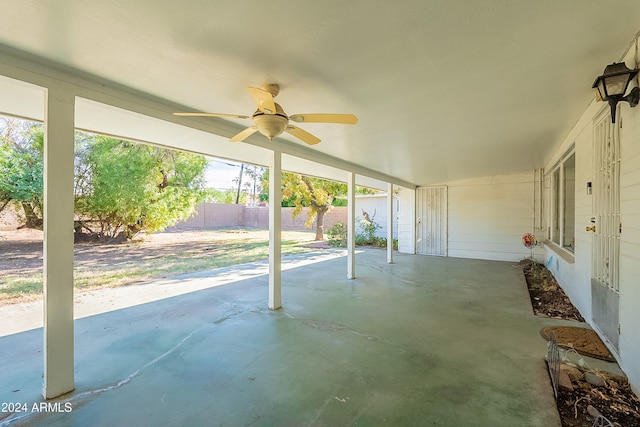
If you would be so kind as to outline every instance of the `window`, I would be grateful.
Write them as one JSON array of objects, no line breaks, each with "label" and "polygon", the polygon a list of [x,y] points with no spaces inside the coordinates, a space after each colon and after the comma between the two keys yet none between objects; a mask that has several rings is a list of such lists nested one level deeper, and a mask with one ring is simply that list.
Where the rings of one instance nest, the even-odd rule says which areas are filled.
[{"label": "window", "polygon": [[550,217],[550,228],[549,237],[553,242],[571,252],[574,252],[575,244],[575,153],[570,153],[562,159],[555,169],[552,170],[551,175],[550,202],[551,202]]}]

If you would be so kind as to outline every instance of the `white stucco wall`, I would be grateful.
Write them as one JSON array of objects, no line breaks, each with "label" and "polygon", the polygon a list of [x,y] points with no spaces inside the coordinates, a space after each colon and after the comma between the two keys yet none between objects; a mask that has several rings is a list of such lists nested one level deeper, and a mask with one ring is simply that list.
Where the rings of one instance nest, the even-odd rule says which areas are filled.
[{"label": "white stucco wall", "polygon": [[[640,108],[631,109],[627,103],[621,103],[617,121],[622,125],[620,131],[620,151],[621,155],[620,178],[620,208],[622,228],[620,249],[619,314],[620,332],[617,359],[629,379],[636,393],[640,392],[640,312],[640,238]],[[573,302],[588,322],[593,325],[591,287],[592,255],[592,233],[585,230],[591,223],[593,196],[587,194],[586,183],[594,181],[593,165],[593,133],[594,121],[608,105],[593,101],[568,135],[549,157],[545,169],[552,168],[559,158],[574,144],[576,157],[575,224],[575,255],[560,257],[561,250],[551,245],[546,246],[545,258],[548,265]],[[628,52],[625,57],[627,65],[633,68],[635,52]]]},{"label": "white stucco wall", "polygon": [[625,109],[626,120],[622,129],[621,140],[621,151],[622,155],[621,164],[621,219],[623,230],[621,236],[620,281],[620,320],[621,330],[619,346],[622,366],[631,380],[636,392],[640,394],[640,244],[640,107],[632,110]]},{"label": "white stucco wall", "polygon": [[[386,193],[371,195],[356,195],[356,233],[362,233],[362,227],[360,221],[363,217],[363,210],[368,213],[371,219],[380,226],[376,233],[376,237],[387,238],[387,204],[388,202]],[[399,200],[394,196],[394,209],[395,213],[394,218],[393,232],[394,238],[398,238],[398,222]]]},{"label": "white stucco wall", "polygon": [[448,187],[448,256],[455,257],[511,261],[518,261],[531,255],[531,251],[523,246],[521,239],[523,234],[534,231],[534,171],[523,173],[477,178],[445,183]]},{"label": "white stucco wall", "polygon": [[[543,257],[546,265],[560,283],[574,305],[578,308],[585,319],[591,319],[591,298],[590,283],[591,261],[591,234],[586,231],[586,227],[591,225],[590,220],[592,213],[592,196],[587,194],[586,183],[593,182],[592,160],[593,132],[593,124],[591,120],[583,120],[581,124],[558,150],[547,164],[546,169],[552,168],[563,155],[575,144],[576,165],[575,178],[576,182],[574,195],[575,199],[574,215],[575,219],[575,247],[573,255],[559,248],[555,244],[547,242]],[[545,201],[548,206],[550,202],[549,188],[545,188]],[[541,223],[548,225],[548,218],[544,218]],[[549,216],[549,210],[545,208],[544,215]]]}]

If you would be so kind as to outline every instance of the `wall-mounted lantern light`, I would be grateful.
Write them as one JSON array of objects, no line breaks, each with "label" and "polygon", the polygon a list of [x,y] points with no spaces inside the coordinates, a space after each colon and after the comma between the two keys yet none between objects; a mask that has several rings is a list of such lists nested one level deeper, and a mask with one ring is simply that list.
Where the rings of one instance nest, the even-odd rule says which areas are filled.
[{"label": "wall-mounted lantern light", "polygon": [[640,100],[640,88],[634,87],[629,94],[625,96],[629,83],[638,73],[639,69],[629,69],[624,62],[610,64],[606,67],[602,75],[597,77],[591,88],[597,88],[596,97],[599,100],[606,101],[609,103],[611,110],[612,123],[615,123],[616,106],[618,102],[625,101],[629,103],[631,107],[635,107]]}]

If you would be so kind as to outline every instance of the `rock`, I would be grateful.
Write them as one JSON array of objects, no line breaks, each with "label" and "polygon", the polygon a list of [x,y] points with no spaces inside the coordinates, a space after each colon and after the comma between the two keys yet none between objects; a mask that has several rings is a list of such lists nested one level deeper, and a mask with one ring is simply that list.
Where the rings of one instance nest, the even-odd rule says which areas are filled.
[{"label": "rock", "polygon": [[588,405],[587,407],[587,411],[589,414],[595,418],[602,415],[600,411],[591,405]]},{"label": "rock", "polygon": [[569,376],[566,372],[564,372],[561,370],[559,374],[559,386],[570,391],[573,391],[574,389],[573,385]]},{"label": "rock", "polygon": [[600,376],[599,376],[592,372],[586,372],[585,375],[585,380],[590,384],[596,386],[603,386],[605,383],[604,379]]},{"label": "rock", "polygon": [[568,364],[564,363],[560,364],[560,371],[566,373],[572,381],[576,381],[576,382],[582,379],[583,377],[583,373],[574,365],[572,366]]}]

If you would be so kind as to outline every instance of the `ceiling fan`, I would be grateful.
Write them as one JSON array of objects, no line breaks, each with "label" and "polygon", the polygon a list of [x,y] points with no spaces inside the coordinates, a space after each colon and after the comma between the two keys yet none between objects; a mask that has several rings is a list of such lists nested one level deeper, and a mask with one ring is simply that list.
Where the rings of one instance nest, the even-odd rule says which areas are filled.
[{"label": "ceiling fan", "polygon": [[259,108],[251,116],[231,114],[191,112],[177,112],[173,115],[180,116],[223,117],[247,119],[251,118],[255,124],[232,137],[229,141],[236,142],[243,141],[258,130],[270,140],[284,132],[288,133],[311,145],[319,143],[321,139],[290,123],[290,121],[298,123],[321,123],[356,124],[358,120],[354,114],[295,114],[288,117],[282,107],[273,100],[279,93],[279,84],[268,84],[262,88],[246,87]]}]

